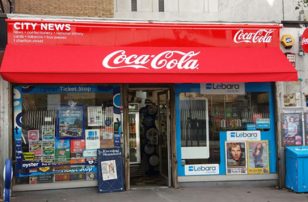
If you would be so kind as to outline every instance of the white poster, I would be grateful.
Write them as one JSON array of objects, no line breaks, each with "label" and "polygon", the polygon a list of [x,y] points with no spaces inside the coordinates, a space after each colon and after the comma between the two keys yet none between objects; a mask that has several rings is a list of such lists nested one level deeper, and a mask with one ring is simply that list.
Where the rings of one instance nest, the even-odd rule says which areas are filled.
[{"label": "white poster", "polygon": [[185,165],[185,174],[186,176],[191,175],[218,175],[219,173],[219,164],[193,164],[189,165]]},{"label": "white poster", "polygon": [[102,107],[100,106],[90,106],[87,108],[88,114],[88,126],[102,126],[103,124],[103,114]]},{"label": "white poster", "polygon": [[100,130],[98,129],[88,129],[86,130],[85,131],[86,148],[87,149],[96,149],[100,148]]},{"label": "white poster", "polygon": [[107,161],[103,161],[101,162],[102,174],[103,181],[112,180],[117,179],[116,164],[116,161],[114,160],[111,160]]},{"label": "white poster", "polygon": [[235,94],[240,95],[244,95],[245,93],[245,83],[203,83],[201,84],[200,85],[200,93],[203,94],[229,94],[233,95]]}]

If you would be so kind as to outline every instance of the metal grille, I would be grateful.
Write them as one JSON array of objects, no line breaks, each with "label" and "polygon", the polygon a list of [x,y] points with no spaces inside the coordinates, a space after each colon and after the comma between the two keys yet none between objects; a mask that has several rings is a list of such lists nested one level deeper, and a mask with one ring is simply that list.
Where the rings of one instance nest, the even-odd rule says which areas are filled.
[{"label": "metal grille", "polygon": [[206,129],[206,110],[207,112],[206,105],[206,101],[204,100],[181,100],[180,102],[181,116],[181,120],[182,146],[207,146],[206,137],[207,130]]}]

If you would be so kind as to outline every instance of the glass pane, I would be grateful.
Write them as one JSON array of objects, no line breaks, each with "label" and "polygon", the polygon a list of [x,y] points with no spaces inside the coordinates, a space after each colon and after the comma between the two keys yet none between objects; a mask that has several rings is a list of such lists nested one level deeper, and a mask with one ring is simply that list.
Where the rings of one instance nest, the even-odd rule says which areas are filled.
[{"label": "glass pane", "polygon": [[[112,91],[108,92],[84,92],[60,93],[56,94],[47,92],[31,94],[26,93],[22,94],[22,136],[23,141],[21,151],[23,154],[23,169],[16,169],[16,180],[17,184],[29,184],[50,183],[66,181],[89,181],[96,180],[96,166],[92,165],[96,158],[96,149],[101,148],[110,148],[114,147],[114,116],[113,95]],[[24,167],[28,166],[33,168]]]},{"label": "glass pane", "polygon": [[182,147],[196,147],[207,146],[207,108],[207,98],[197,97],[197,94],[190,93],[192,94],[184,93],[186,94],[181,94],[180,98],[181,120],[181,126],[182,136],[181,134]]}]

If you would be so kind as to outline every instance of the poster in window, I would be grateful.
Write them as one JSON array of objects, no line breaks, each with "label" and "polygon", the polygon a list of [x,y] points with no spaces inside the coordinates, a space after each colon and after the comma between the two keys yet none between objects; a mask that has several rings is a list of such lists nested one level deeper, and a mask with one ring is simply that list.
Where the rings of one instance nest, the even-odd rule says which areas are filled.
[{"label": "poster in window", "polygon": [[50,141],[54,140],[55,136],[55,125],[42,125],[41,129],[42,133],[42,140],[45,141]]},{"label": "poster in window", "polygon": [[100,148],[100,130],[98,129],[88,129],[86,130],[85,131],[86,148],[87,149],[96,149]]},{"label": "poster in window", "polygon": [[283,146],[293,146],[297,145],[298,146],[302,145],[303,141],[302,132],[302,118],[301,113],[286,113],[282,114],[282,142]]},{"label": "poster in window", "polygon": [[71,158],[70,163],[73,164],[83,163],[85,162],[85,158],[83,156],[83,152],[85,148],[85,140],[81,139],[83,140],[75,139],[77,140],[72,140],[70,141],[71,153]]},{"label": "poster in window", "polygon": [[90,106],[87,108],[88,116],[88,126],[102,126],[103,124],[103,114],[102,107],[100,106]]},{"label": "poster in window", "polygon": [[269,174],[269,158],[268,145],[268,141],[249,141],[247,142],[248,158],[248,174]]},{"label": "poster in window", "polygon": [[58,132],[59,138],[72,138],[81,139],[83,138],[84,130],[83,108],[79,106],[75,106],[73,107],[61,107],[58,114]]},{"label": "poster in window", "polygon": [[55,158],[56,162],[64,163],[68,163],[70,159],[70,140],[66,139],[57,139],[55,142]]},{"label": "poster in window", "polygon": [[116,164],[116,161],[114,160],[111,160],[107,161],[102,161],[101,164],[101,169],[103,181],[112,180],[117,179]]},{"label": "poster in window", "polygon": [[27,133],[28,137],[28,141],[30,142],[31,141],[39,141],[39,130],[28,130],[28,135]]},{"label": "poster in window", "polygon": [[30,141],[29,144],[29,153],[32,153],[34,156],[34,161],[39,161],[41,160],[42,152],[43,154],[42,147],[42,142],[40,141]]},{"label": "poster in window", "polygon": [[226,173],[229,174],[247,174],[246,152],[246,143],[244,142],[227,142],[225,143],[226,159]]}]

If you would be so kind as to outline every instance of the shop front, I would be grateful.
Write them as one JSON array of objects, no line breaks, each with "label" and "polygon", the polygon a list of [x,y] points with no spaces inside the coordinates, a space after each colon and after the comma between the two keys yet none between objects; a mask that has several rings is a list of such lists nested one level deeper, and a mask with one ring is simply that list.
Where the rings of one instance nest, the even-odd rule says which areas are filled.
[{"label": "shop front", "polygon": [[123,173],[125,188],[145,186],[178,186],[178,183],[208,181],[277,179],[274,98],[274,81],[297,81],[297,72],[279,49],[279,25],[271,24],[211,24],[75,21],[56,19],[31,19],[13,18],[8,20],[8,42],[0,71],[2,77],[13,85],[13,108],[14,116],[12,136],[15,167],[15,190],[26,190],[94,186],[97,186],[97,149],[121,148],[124,164],[119,167],[116,161],[108,160],[108,167],[100,166],[99,176],[108,181],[116,180],[120,177],[114,173],[114,168]]}]

